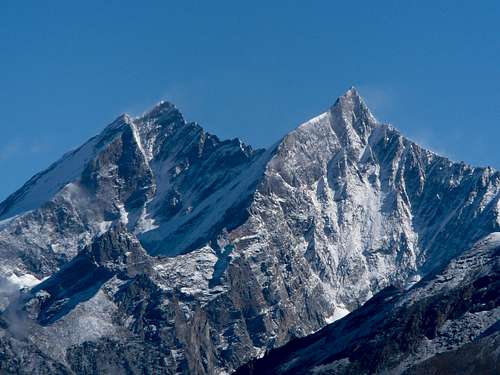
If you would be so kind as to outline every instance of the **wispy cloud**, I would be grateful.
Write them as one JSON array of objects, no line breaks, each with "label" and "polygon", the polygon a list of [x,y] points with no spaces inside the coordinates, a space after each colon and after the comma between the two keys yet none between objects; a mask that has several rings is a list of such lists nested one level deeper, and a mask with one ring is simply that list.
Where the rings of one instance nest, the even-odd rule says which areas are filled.
[{"label": "wispy cloud", "polygon": [[20,146],[19,142],[11,141],[5,144],[1,145],[0,146],[0,161],[6,160],[9,159],[17,154],[20,150]]},{"label": "wispy cloud", "polygon": [[[430,150],[439,155],[447,157],[453,160],[459,160],[454,149],[449,145],[459,141],[457,134],[448,130],[446,140],[443,139],[442,134],[437,127],[433,127],[430,123],[421,124],[411,116],[405,115],[401,116],[401,108],[405,108],[405,99],[403,93],[395,87],[381,84],[379,85],[367,84],[369,85],[360,85],[358,89],[360,93],[365,99],[369,107],[380,121],[390,123],[402,132],[408,138],[426,149]],[[398,118],[401,123],[394,123],[394,118]]]},{"label": "wispy cloud", "polygon": [[50,148],[50,143],[42,141],[30,143],[19,141],[21,140],[12,140],[0,145],[0,161],[7,161],[20,156],[28,154],[33,155],[42,153],[46,151]]},{"label": "wispy cloud", "polygon": [[366,101],[370,109],[374,111],[375,115],[385,115],[391,111],[397,104],[397,94],[395,89],[387,86],[381,85],[377,85],[369,84],[363,85],[363,84],[357,87],[361,95]]},{"label": "wispy cloud", "polygon": [[161,101],[166,101],[173,104],[183,111],[183,115],[186,107],[190,106],[196,98],[196,96],[192,94],[197,92],[195,87],[187,82],[183,84],[172,84],[158,94],[141,98],[135,98],[133,103],[121,107],[115,112],[122,113],[126,113],[132,116],[141,116]]}]

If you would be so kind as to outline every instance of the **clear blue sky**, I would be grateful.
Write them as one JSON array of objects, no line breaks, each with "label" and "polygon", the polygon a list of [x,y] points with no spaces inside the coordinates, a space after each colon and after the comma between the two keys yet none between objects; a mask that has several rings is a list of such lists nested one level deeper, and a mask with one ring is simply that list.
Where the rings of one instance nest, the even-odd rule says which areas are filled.
[{"label": "clear blue sky", "polygon": [[391,123],[413,139],[453,159],[500,168],[500,2],[496,1],[143,1],[37,1],[1,0],[0,5],[0,200],[17,188],[34,173],[46,167],[63,153],[91,137],[122,112],[139,114],[162,98],[174,102],[189,120],[197,121],[208,130],[224,138],[238,136],[254,146],[268,146],[301,122],[323,111],[352,84],[357,87],[379,119]]}]

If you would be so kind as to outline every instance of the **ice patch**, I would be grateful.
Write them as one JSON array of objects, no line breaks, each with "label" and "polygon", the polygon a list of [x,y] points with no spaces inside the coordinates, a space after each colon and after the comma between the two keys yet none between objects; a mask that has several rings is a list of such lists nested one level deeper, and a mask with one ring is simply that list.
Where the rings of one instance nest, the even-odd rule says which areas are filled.
[{"label": "ice patch", "polygon": [[340,307],[342,306],[336,306],[334,312],[330,317],[326,318],[326,322],[329,324],[333,323],[333,322],[342,318],[350,313],[351,312],[344,307],[346,306]]},{"label": "ice patch", "polygon": [[118,206],[119,211],[120,215],[120,221],[123,225],[127,225],[129,221],[128,217],[128,213],[125,208],[122,202]]},{"label": "ice patch", "polygon": [[8,280],[19,287],[19,289],[26,288],[31,288],[36,285],[40,283],[42,280],[40,280],[34,276],[30,274],[26,274],[19,276],[12,274],[12,275],[8,277]]},{"label": "ice patch", "polygon": [[107,232],[111,226],[112,222],[113,221],[102,221],[97,224],[97,235],[99,236]]}]

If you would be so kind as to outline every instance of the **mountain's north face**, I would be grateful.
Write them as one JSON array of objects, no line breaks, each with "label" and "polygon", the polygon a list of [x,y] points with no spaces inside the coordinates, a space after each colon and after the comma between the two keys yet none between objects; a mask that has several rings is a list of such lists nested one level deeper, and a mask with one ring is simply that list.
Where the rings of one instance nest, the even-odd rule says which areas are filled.
[{"label": "mountain's north face", "polygon": [[[474,244],[500,230],[500,173],[488,168],[475,168],[451,161],[419,147],[389,125],[381,124],[374,118],[355,89],[348,90],[328,111],[304,123],[267,150],[254,150],[237,139],[222,141],[196,124],[186,122],[177,108],[164,101],[140,117],[120,116],[101,133],[38,174],[0,205],[0,373],[68,374],[225,374],[297,337],[308,335],[355,310],[390,284],[408,290],[381,305],[384,311],[390,307],[394,320],[403,308],[403,299],[419,301],[436,295],[424,285],[464,254],[476,254]],[[499,300],[487,300],[493,317],[467,338],[457,337],[459,344],[469,343],[498,318],[495,311]],[[443,345],[408,359],[405,370],[449,349]],[[346,323],[354,313],[326,328],[340,327],[347,336]],[[497,268],[487,268],[488,283],[494,282]],[[494,263],[499,252],[489,252]],[[344,346],[357,345],[353,337]],[[356,332],[358,322],[348,332]]]}]

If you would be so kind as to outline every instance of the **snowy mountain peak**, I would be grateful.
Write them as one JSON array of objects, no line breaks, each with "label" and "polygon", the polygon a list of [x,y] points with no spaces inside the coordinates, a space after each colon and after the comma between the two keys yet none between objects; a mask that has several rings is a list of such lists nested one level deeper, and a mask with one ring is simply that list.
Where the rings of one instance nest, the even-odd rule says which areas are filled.
[{"label": "snowy mountain peak", "polygon": [[348,114],[352,114],[359,118],[363,117],[373,122],[377,122],[375,118],[370,111],[365,102],[355,87],[351,87],[345,94],[338,98],[330,110],[333,113],[340,113],[344,115]]},{"label": "snowy mountain peak", "polygon": [[355,86],[351,86],[346,92],[343,96],[344,97],[356,97],[360,98],[360,95],[358,91]]},{"label": "snowy mountain peak", "polygon": [[144,113],[139,117],[134,120],[140,123],[142,122],[155,121],[159,123],[166,123],[170,122],[174,119],[179,119],[181,123],[185,123],[184,119],[181,112],[179,110],[175,105],[167,101],[162,100],[152,108]]},{"label": "snowy mountain peak", "polygon": [[351,146],[356,145],[362,145],[366,143],[372,131],[379,123],[370,111],[365,102],[354,87],[351,87],[343,96],[339,97],[329,111],[331,118],[332,127],[339,137],[342,140]]}]

